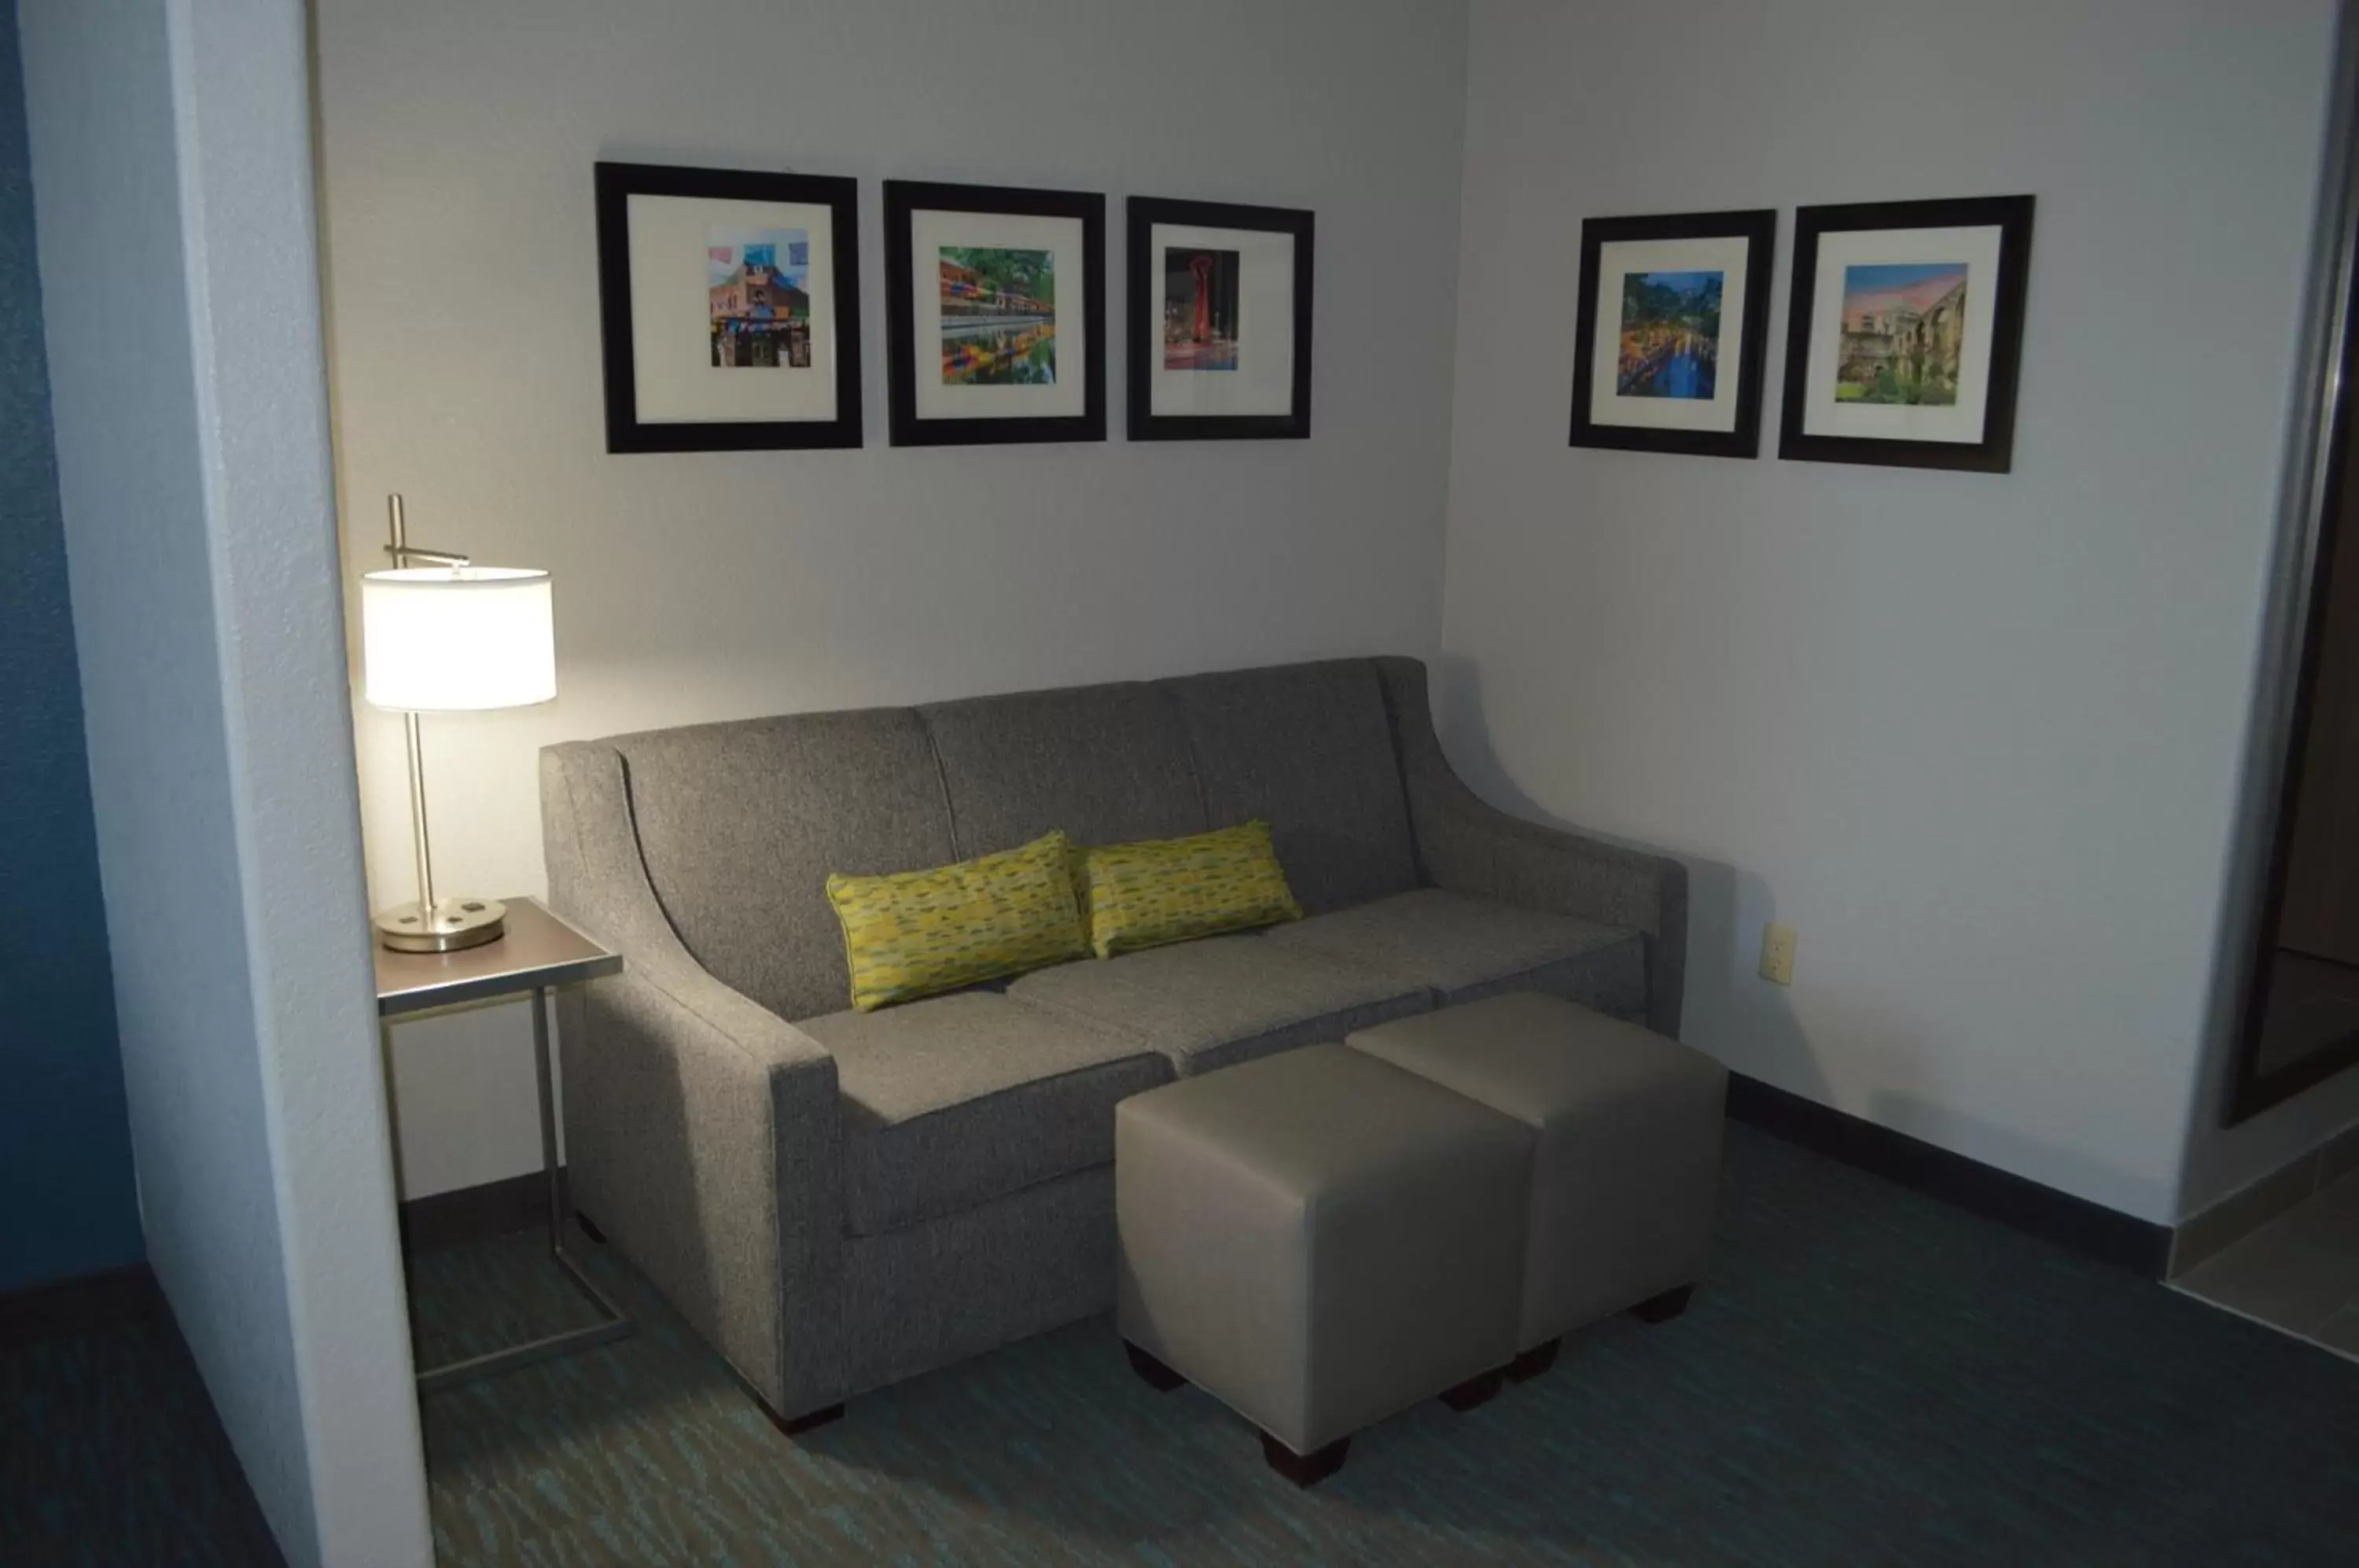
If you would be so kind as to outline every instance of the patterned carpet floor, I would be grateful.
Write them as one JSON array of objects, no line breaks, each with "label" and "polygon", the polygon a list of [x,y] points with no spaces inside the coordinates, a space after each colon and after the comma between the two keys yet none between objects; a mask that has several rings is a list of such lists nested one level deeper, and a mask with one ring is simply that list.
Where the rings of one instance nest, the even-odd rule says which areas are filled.
[{"label": "patterned carpet floor", "polygon": [[254,1497],[230,1454],[202,1383],[175,1328],[160,1318],[108,1313],[86,1329],[0,1349],[0,1563],[8,1568],[107,1568],[156,1565],[196,1568],[277,1568],[279,1557]]},{"label": "patterned carpet floor", "polygon": [[[646,1324],[634,1339],[432,1397],[423,1410],[440,1563],[580,1568],[594,1564],[2359,1564],[2359,1366],[1734,1125],[1712,1278],[1685,1317],[1657,1328],[1617,1319],[1569,1345],[1556,1370],[1462,1417],[1431,1402],[1361,1436],[1341,1475],[1303,1493],[1266,1471],[1251,1431],[1200,1391],[1157,1396],[1129,1373],[1107,1320],[1085,1322],[854,1401],[846,1420],[790,1443],[768,1425],[720,1365],[611,1253],[591,1248],[593,1267]],[[584,1310],[527,1236],[429,1254],[413,1264],[419,1352],[428,1360],[581,1321]],[[27,1556],[0,1550],[0,1562],[234,1562],[217,1555]]]}]

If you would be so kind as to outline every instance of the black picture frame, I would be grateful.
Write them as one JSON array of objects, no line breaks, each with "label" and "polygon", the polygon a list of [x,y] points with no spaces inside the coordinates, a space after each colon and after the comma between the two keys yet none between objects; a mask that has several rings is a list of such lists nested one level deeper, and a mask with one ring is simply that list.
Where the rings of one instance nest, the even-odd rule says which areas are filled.
[{"label": "black picture frame", "polygon": [[[2025,195],[1812,206],[1797,208],[1778,455],[1782,459],[2006,474],[2010,471],[2036,198]],[[1827,233],[1994,226],[2000,230],[1993,332],[1982,441],[1973,443],[1805,433],[1804,425],[1821,236]]]},{"label": "black picture frame", "polygon": [[[595,205],[606,441],[609,453],[799,449],[856,448],[863,444],[857,197],[856,180],[846,177],[599,161],[595,166]],[[828,206],[832,213],[830,262],[834,302],[835,415],[832,419],[642,422],[637,409],[627,201],[634,194]]]},{"label": "black picture frame", "polygon": [[[1132,441],[1274,439],[1308,439],[1311,430],[1313,313],[1315,291],[1315,214],[1308,210],[1131,195],[1126,200],[1126,276],[1127,433]],[[1291,408],[1286,414],[1155,414],[1152,401],[1152,372],[1158,360],[1159,324],[1154,318],[1152,230],[1158,223],[1288,234],[1294,239]]]},{"label": "black picture frame", "polygon": [[[1103,441],[1106,437],[1104,195],[1097,192],[888,180],[884,184],[886,283],[890,441],[896,446]],[[912,289],[912,219],[919,211],[963,212],[1080,220],[1083,234],[1083,410],[1080,415],[984,419],[922,419],[918,416]]]},{"label": "black picture frame", "polygon": [[[1585,219],[1582,223],[1576,318],[1574,376],[1570,446],[1745,459],[1757,458],[1777,224],[1776,209]],[[1728,431],[1686,430],[1595,421],[1594,355],[1602,250],[1608,244],[1691,239],[1742,239],[1745,244],[1745,295],[1741,322],[1734,428]]]}]

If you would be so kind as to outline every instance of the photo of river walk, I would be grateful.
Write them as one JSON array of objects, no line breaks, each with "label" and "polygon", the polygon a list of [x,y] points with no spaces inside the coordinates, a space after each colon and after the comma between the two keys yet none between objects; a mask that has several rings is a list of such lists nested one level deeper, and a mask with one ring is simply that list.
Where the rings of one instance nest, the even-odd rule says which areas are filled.
[{"label": "photo of river walk", "polygon": [[1714,398],[1724,273],[1716,271],[1630,273],[1624,278],[1616,390],[1621,396],[1708,400]]},{"label": "photo of river walk", "polygon": [[942,383],[947,386],[1049,386],[1056,383],[1056,303],[1053,251],[942,245],[939,251]]}]

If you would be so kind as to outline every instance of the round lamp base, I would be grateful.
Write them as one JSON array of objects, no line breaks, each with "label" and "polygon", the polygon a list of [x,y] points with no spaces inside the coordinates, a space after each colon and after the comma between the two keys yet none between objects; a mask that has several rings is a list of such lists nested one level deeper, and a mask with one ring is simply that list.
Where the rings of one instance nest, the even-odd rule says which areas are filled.
[{"label": "round lamp base", "polygon": [[495,900],[462,898],[440,899],[429,912],[415,900],[380,911],[372,918],[379,942],[391,950],[414,953],[448,953],[472,948],[497,940],[505,934],[505,904]]}]

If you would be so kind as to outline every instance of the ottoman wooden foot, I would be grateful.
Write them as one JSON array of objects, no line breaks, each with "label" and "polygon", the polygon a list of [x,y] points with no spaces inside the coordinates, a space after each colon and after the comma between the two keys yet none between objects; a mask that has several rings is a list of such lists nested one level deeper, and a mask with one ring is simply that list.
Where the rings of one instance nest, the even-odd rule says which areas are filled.
[{"label": "ottoman wooden foot", "polygon": [[1124,1346],[1131,1367],[1139,1377],[1158,1392],[1169,1392],[1186,1386],[1186,1378],[1163,1362],[1128,1341],[1124,1341]]},{"label": "ottoman wooden foot", "polygon": [[1349,1437],[1339,1439],[1308,1454],[1299,1454],[1266,1432],[1261,1436],[1266,1460],[1271,1468],[1298,1487],[1309,1488],[1338,1472],[1346,1460],[1350,1443]]},{"label": "ottoman wooden foot", "polygon": [[1688,1308],[1695,1287],[1689,1285],[1666,1291],[1641,1302],[1630,1309],[1633,1315],[1648,1323],[1661,1323],[1678,1317]]},{"label": "ottoman wooden foot", "polygon": [[1494,1368],[1444,1391],[1438,1397],[1451,1409],[1461,1413],[1469,1412],[1486,1403],[1502,1390],[1505,1369]]},{"label": "ottoman wooden foot", "polygon": [[764,1411],[781,1432],[792,1438],[842,1419],[845,1413],[846,1406],[840,1402],[794,1417],[781,1417],[763,1404]]},{"label": "ottoman wooden foot", "polygon": [[1517,1355],[1506,1370],[1506,1377],[1517,1382],[1527,1381],[1538,1377],[1551,1369],[1556,1363],[1561,1345],[1561,1336],[1547,1341]]}]

